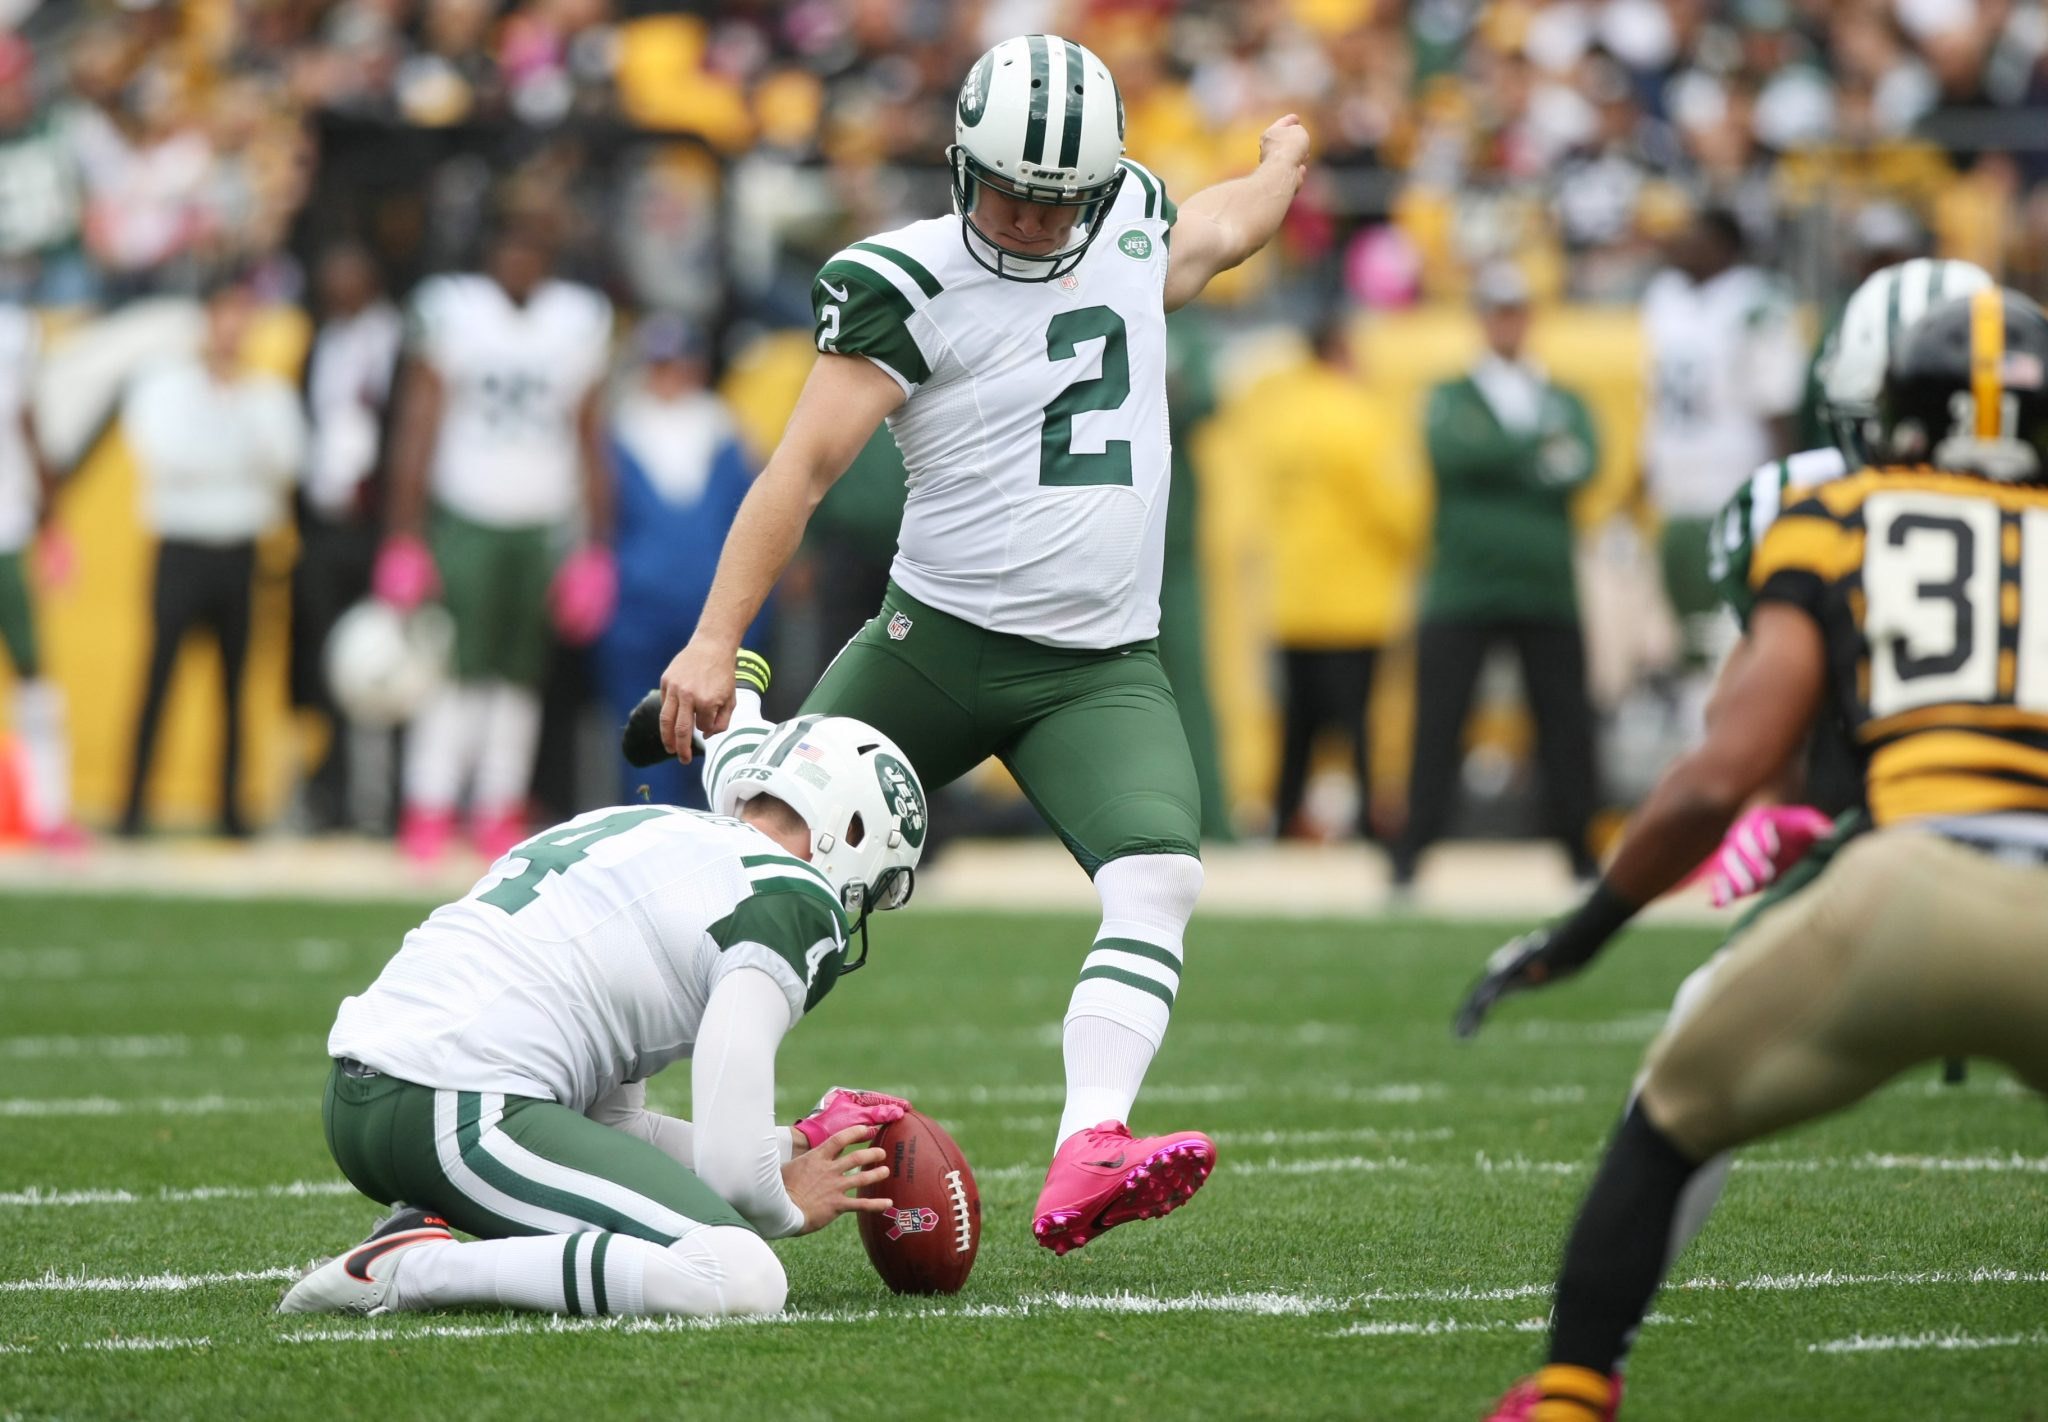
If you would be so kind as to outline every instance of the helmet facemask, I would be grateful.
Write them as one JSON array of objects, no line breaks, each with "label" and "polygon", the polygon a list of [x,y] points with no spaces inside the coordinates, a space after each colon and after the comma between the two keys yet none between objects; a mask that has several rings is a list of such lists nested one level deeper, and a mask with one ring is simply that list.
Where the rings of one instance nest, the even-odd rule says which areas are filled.
[{"label": "helmet facemask", "polygon": [[[998,277],[1019,282],[1040,283],[1055,280],[1076,268],[1100,231],[1100,218],[1113,203],[1127,174],[1119,167],[1108,181],[1081,188],[1020,180],[991,169],[956,143],[947,150],[955,212],[962,218],[963,243],[978,263]],[[1078,209],[1067,243],[1051,253],[1027,253],[1006,247],[982,231],[972,219],[985,190],[993,190],[1018,200],[1052,207]]]}]

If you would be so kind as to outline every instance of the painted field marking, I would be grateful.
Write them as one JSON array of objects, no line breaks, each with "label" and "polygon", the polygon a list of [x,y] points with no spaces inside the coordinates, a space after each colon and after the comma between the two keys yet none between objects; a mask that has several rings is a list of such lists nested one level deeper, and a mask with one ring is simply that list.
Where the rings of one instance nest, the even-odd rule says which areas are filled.
[{"label": "painted field marking", "polygon": [[[1120,1313],[1231,1312],[1273,1316],[1298,1316],[1395,1303],[1447,1304],[1508,1302],[1549,1296],[1554,1285],[1548,1281],[1491,1287],[1468,1286],[1416,1289],[1375,1289],[1350,1295],[1297,1295],[1273,1290],[1160,1297],[1124,1291],[1099,1295],[1060,1291],[1027,1295],[1013,1305],[935,1305],[850,1314],[795,1311],[779,1316],[784,1322],[827,1321],[930,1316],[1023,1317],[1032,1309]],[[2048,1272],[1982,1267],[1969,1270],[1893,1271],[1857,1274],[1831,1271],[1752,1276],[1734,1279],[1700,1276],[1667,1284],[1667,1292],[1788,1292],[1884,1286],[1913,1288],[1926,1287],[2048,1284]],[[224,1284],[298,1278],[303,1267],[282,1265],[230,1272],[125,1276],[63,1276],[51,1271],[38,1278],[0,1281],[0,1292],[182,1292]]]},{"label": "painted field marking", "polygon": [[2037,1329],[2028,1333],[2003,1335],[1974,1335],[1955,1330],[1929,1331],[1912,1334],[1880,1336],[1857,1335],[1806,1345],[1808,1354],[1846,1355],[1879,1352],[1935,1350],[1940,1351],[1967,1351],[2019,1347],[2036,1347],[2048,1345],[2048,1330]]},{"label": "painted field marking", "polygon": [[0,1207],[63,1207],[160,1203],[188,1203],[224,1200],[298,1198],[357,1195],[356,1189],[345,1181],[332,1179],[251,1186],[224,1185],[183,1188],[161,1187],[154,1192],[137,1193],[117,1188],[99,1189],[47,1190],[34,1187],[22,1191],[0,1192]]},{"label": "painted field marking", "polygon": [[300,1097],[269,1099],[228,1098],[213,1094],[189,1098],[158,1098],[139,1100],[120,1100],[98,1096],[63,1099],[0,1099],[0,1118],[102,1117],[138,1114],[201,1115],[238,1114],[316,1114],[319,1105],[316,1092]]},{"label": "painted field marking", "polygon": [[297,1279],[303,1271],[297,1268],[275,1266],[260,1269],[196,1274],[166,1273],[138,1276],[61,1275],[52,1269],[39,1278],[0,1281],[0,1293],[23,1292],[48,1293],[95,1292],[181,1292],[224,1284],[272,1280]]},{"label": "painted field marking", "polygon": [[[1396,1173],[1431,1175],[1473,1170],[1483,1173],[1576,1175],[1592,1168],[1592,1161],[1542,1161],[1519,1157],[1495,1158],[1480,1152],[1471,1163],[1417,1162],[1399,1155],[1289,1158],[1271,1155],[1262,1160],[1223,1160],[1218,1171],[1225,1176],[1277,1177]],[[351,1197],[357,1193],[346,1181],[328,1179],[253,1186],[219,1185],[137,1192],[120,1187],[63,1189],[36,1187],[0,1193],[0,1208],[31,1208],[178,1204],[265,1198]],[[2048,1157],[2028,1157],[2017,1154],[1950,1157],[1866,1152],[1862,1156],[1812,1159],[1772,1158],[1753,1160],[1738,1157],[1733,1166],[1738,1170],[1767,1172],[2048,1173]],[[1035,1161],[976,1171],[978,1181],[1009,1182],[1042,1177],[1044,1163]],[[1341,1138],[1350,1133],[1250,1133],[1292,1140],[1307,1136]],[[1418,1132],[1417,1139],[1436,1139],[1430,1132]],[[1370,1141],[1376,1137],[1360,1133],[1358,1138]]]}]

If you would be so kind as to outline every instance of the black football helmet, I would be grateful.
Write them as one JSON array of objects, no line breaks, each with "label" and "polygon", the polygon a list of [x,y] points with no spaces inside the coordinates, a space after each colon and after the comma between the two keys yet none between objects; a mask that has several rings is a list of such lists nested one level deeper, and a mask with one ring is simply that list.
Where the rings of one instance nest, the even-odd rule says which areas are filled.
[{"label": "black football helmet", "polygon": [[1908,330],[1893,352],[1878,406],[1885,456],[1892,461],[1970,473],[2001,482],[2036,482],[2048,477],[2048,315],[2028,297],[2008,289],[1989,287],[1934,307]]}]

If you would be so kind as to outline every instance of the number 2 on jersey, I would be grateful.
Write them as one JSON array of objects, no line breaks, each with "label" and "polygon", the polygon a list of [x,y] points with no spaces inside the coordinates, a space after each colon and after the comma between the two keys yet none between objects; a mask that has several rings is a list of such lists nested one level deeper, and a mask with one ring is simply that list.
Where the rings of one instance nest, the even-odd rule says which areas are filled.
[{"label": "number 2 on jersey", "polygon": [[549,873],[563,873],[583,859],[594,844],[622,833],[646,821],[669,813],[665,809],[653,807],[620,811],[588,824],[564,827],[527,841],[514,854],[526,862],[522,873],[508,878],[478,897],[481,902],[490,904],[512,915],[536,900],[541,883]]},{"label": "number 2 on jersey", "polygon": [[1047,326],[1047,356],[1054,362],[1076,359],[1078,344],[1099,338],[1103,341],[1099,375],[1073,382],[1045,406],[1041,439],[1040,485],[1053,487],[1130,486],[1134,482],[1130,440],[1108,440],[1101,452],[1077,452],[1072,449],[1074,415],[1085,412],[1116,410],[1130,394],[1126,324],[1115,311],[1103,305],[1059,313]]}]

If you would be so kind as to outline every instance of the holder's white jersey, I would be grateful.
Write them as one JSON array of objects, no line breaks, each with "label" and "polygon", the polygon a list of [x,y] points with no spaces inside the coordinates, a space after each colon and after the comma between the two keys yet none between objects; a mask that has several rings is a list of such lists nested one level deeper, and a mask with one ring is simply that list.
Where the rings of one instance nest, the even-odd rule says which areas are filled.
[{"label": "holder's white jersey", "polygon": [[1696,519],[1714,516],[1748,474],[1773,455],[1768,420],[1795,412],[1804,394],[1808,352],[1791,300],[1768,275],[1752,267],[1736,267],[1698,285],[1676,271],[1661,272],[1646,289],[1641,308],[1651,403],[1644,426],[1645,471],[1650,492],[1662,513]]},{"label": "holder's white jersey", "polygon": [[17,552],[26,546],[34,534],[39,493],[30,452],[23,437],[22,414],[33,398],[33,381],[39,347],[37,321],[34,313],[24,306],[0,303],[0,554]]},{"label": "holder's white jersey", "polygon": [[584,399],[606,372],[613,316],[609,301],[590,287],[554,280],[542,283],[522,305],[487,276],[460,274],[434,277],[422,283],[411,300],[412,351],[434,369],[445,386],[445,400],[429,477],[433,500],[465,519],[495,527],[556,525],[574,515],[580,490],[577,416]]},{"label": "holder's white jersey", "polygon": [[888,420],[909,474],[908,498],[891,577],[912,596],[985,629],[1062,647],[1106,649],[1156,636],[1171,453],[1165,393],[1166,333],[1163,294],[1175,208],[1155,176],[1126,160],[1126,178],[1092,246],[1072,274],[1052,282],[1026,283],[996,277],[968,253],[959,216],[929,219],[845,248],[823,267],[812,288],[819,350],[867,357],[899,382],[909,398]]},{"label": "holder's white jersey", "polygon": [[640,1080],[691,1054],[713,988],[739,967],[764,970],[783,989],[793,1023],[831,990],[845,961],[847,926],[843,911],[822,875],[753,828],[732,820],[672,807],[642,806],[592,811],[526,841],[498,860],[465,898],[438,909],[412,933],[370,988],[344,1001],[328,1042],[330,1056],[354,1058],[392,1077],[437,1088],[550,1099],[581,1113],[622,1084]]}]

